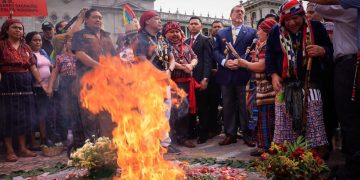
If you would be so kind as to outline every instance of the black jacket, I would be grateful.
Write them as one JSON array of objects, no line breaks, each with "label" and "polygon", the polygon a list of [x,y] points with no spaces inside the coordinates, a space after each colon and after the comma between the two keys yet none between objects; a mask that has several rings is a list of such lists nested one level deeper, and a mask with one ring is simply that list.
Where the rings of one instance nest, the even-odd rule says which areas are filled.
[{"label": "black jacket", "polygon": [[[322,85],[325,77],[323,76],[325,73],[328,66],[332,64],[333,47],[326,30],[323,25],[319,22],[311,21],[312,30],[313,30],[315,44],[325,48],[326,52],[325,57],[319,57],[313,58],[310,78],[310,82],[318,85]],[[266,73],[269,75],[276,73],[281,77],[283,69],[283,57],[284,55],[281,48],[280,39],[280,28],[277,24],[269,33],[268,40],[267,40],[265,60],[266,66]],[[301,65],[301,61],[297,61],[298,65],[298,74],[299,80],[304,81],[306,73],[306,67]],[[298,59],[302,59],[302,53],[298,53]]]},{"label": "black jacket", "polygon": [[[210,38],[205,36],[201,34],[199,34],[195,40],[192,46],[193,51],[194,51],[198,58],[198,63],[193,71],[193,77],[194,77],[196,81],[200,83],[204,78],[210,78],[212,65],[211,63],[212,59],[211,56],[212,52],[212,48],[210,42]],[[190,38],[185,41],[186,44],[190,44]]]}]

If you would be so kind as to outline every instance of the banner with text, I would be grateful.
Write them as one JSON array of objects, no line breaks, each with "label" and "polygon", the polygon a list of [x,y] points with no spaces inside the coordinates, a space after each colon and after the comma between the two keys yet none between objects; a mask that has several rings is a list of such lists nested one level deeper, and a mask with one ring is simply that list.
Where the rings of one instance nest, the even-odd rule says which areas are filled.
[{"label": "banner with text", "polygon": [[0,16],[8,16],[10,15],[10,11],[14,11],[12,16],[48,16],[46,1],[47,0],[0,0]]}]

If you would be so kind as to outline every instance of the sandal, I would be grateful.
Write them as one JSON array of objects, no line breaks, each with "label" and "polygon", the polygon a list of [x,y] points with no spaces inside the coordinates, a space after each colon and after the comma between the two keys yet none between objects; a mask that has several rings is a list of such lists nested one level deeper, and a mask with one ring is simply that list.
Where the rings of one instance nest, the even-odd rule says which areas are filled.
[{"label": "sandal", "polygon": [[36,157],[37,155],[37,154],[33,152],[28,149],[27,149],[23,151],[18,152],[20,153],[18,154],[22,157]]},{"label": "sandal", "polygon": [[19,159],[18,158],[15,153],[10,153],[6,155],[6,162],[15,162]]}]

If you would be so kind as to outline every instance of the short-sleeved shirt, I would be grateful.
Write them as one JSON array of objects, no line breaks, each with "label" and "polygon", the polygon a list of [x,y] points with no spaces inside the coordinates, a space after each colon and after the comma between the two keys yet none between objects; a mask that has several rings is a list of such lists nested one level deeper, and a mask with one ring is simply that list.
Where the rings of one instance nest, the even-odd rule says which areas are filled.
[{"label": "short-sleeved shirt", "polygon": [[[109,55],[113,56],[117,55],[111,39],[110,37],[110,33],[100,30],[100,38],[96,37],[96,32],[91,29],[87,27],[84,29],[75,33],[72,40],[72,51],[76,52],[81,51],[85,52],[86,54],[96,61],[99,61],[99,57],[101,56],[105,56]],[[85,65],[79,60],[78,59],[76,63],[78,74],[81,75],[92,68],[90,67]]]},{"label": "short-sleeved shirt", "polygon": [[58,71],[61,76],[76,76],[76,59],[75,55],[61,54],[56,56],[55,66],[54,68]]},{"label": "short-sleeved shirt", "polygon": [[[171,46],[173,47],[173,51],[172,51],[176,62],[182,64],[190,64],[192,59],[197,59],[197,57],[196,55],[189,45],[185,44],[184,44],[182,52],[183,55],[181,55],[179,47]],[[181,78],[186,78],[191,77],[191,74],[187,73],[182,70],[176,69],[175,68],[171,75],[172,79]]]},{"label": "short-sleeved shirt", "polygon": [[[149,33],[144,30],[143,30],[138,33],[139,43],[135,51],[135,55],[138,56],[145,56],[146,58],[147,59],[151,61],[154,66],[158,69],[165,72],[166,68],[164,62],[166,54],[167,54],[168,58],[170,58],[170,54],[172,53],[170,44],[168,42],[163,36],[159,33],[155,36],[150,35]],[[168,48],[163,48],[161,49],[162,53],[160,53],[158,57],[156,50],[156,46],[159,45],[159,39],[163,39],[163,43]]]},{"label": "short-sleeved shirt", "polygon": [[[41,79],[45,82],[43,83],[48,84],[51,74],[50,70],[51,66],[51,63],[49,59],[44,55],[40,52],[34,52],[34,54],[36,58],[36,65],[39,72]],[[37,82],[36,83],[35,81],[34,86],[38,87],[42,86]]]},{"label": "short-sleeved shirt", "polygon": [[31,66],[35,64],[35,59],[31,50],[29,46],[22,42],[18,48],[19,49],[15,49],[8,40],[0,40],[0,72],[27,72]]}]

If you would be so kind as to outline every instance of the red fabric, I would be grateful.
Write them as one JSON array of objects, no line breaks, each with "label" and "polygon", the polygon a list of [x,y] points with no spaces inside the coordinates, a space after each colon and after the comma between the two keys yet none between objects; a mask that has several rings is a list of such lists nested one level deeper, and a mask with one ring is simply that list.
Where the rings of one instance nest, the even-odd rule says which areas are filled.
[{"label": "red fabric", "polygon": [[26,72],[31,66],[35,64],[35,60],[32,52],[29,46],[22,42],[17,50],[16,49],[12,47],[11,43],[7,40],[0,40],[0,68],[0,72]]},{"label": "red fabric", "polygon": [[173,29],[177,29],[177,30],[181,31],[181,28],[178,22],[174,21],[170,21],[166,23],[163,27],[163,28],[162,32],[164,36],[168,33],[167,32]]},{"label": "red fabric", "polygon": [[286,18],[295,15],[304,15],[305,13],[305,11],[303,7],[299,1],[295,0],[290,0],[286,2],[281,6],[280,7],[280,24],[282,24]]},{"label": "red fabric", "polygon": [[193,36],[190,40],[189,46],[192,47],[193,43],[194,43],[195,39]]},{"label": "red fabric", "polygon": [[277,24],[277,22],[275,20],[271,19],[267,19],[265,20],[259,25],[259,29],[263,30],[265,33],[269,33],[269,32],[273,26]]},{"label": "red fabric", "polygon": [[188,82],[190,83],[188,99],[189,101],[189,110],[191,114],[195,114],[196,112],[196,102],[195,89],[199,89],[200,88],[200,84],[196,82],[194,78],[178,78],[174,79],[175,82],[182,83]]},{"label": "red fabric", "polygon": [[144,27],[145,29],[146,21],[148,20],[155,16],[159,16],[159,15],[156,11],[150,10],[152,11],[147,11],[142,14],[140,18],[140,27],[139,31],[141,31]]}]

